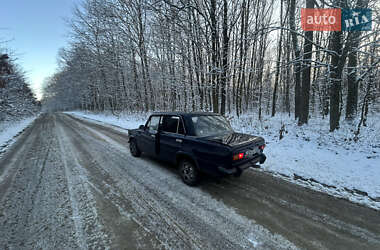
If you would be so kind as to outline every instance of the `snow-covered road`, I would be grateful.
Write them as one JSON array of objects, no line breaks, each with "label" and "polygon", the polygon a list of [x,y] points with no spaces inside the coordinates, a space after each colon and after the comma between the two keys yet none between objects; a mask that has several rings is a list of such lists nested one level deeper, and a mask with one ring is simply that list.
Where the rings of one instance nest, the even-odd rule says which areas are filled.
[{"label": "snow-covered road", "polygon": [[174,167],[145,157],[135,159],[129,154],[127,134],[120,130],[96,124],[64,114],[43,114],[34,122],[0,160],[0,249],[150,249],[154,248],[185,249],[239,249],[246,248],[269,249],[290,249],[294,248],[317,249],[380,249],[380,215],[378,211],[292,184],[260,171],[247,171],[240,179],[228,178],[221,180],[205,179],[199,188],[191,188],[182,183]]}]

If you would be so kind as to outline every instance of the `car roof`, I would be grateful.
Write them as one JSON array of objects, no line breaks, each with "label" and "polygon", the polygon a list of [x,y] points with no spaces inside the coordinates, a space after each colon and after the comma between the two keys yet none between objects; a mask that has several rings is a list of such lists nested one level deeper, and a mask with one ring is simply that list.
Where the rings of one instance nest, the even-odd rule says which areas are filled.
[{"label": "car roof", "polygon": [[187,116],[192,116],[209,115],[221,115],[217,113],[207,112],[188,112],[180,111],[176,111],[174,112],[153,112],[152,115],[170,115]]}]

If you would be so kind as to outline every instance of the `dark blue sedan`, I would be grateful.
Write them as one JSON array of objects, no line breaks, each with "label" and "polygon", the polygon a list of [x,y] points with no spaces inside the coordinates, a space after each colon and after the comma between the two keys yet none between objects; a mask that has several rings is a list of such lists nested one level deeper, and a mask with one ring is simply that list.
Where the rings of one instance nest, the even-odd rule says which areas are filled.
[{"label": "dark blue sedan", "polygon": [[133,156],[138,157],[143,153],[176,164],[179,168],[180,174],[184,182],[189,185],[196,185],[199,181],[201,172],[218,177],[228,175],[240,176],[244,170],[252,166],[258,167],[257,163],[263,164],[267,157],[263,153],[265,146],[264,138],[247,134],[237,133],[233,130],[228,122],[222,115],[210,113],[160,112],[151,115],[145,125],[141,125],[138,129],[129,130],[130,151]]}]

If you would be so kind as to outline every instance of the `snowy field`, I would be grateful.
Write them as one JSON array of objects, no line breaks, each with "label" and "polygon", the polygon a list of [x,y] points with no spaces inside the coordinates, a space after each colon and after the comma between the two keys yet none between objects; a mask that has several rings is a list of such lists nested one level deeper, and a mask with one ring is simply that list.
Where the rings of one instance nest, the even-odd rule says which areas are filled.
[{"label": "snowy field", "polygon": [[18,135],[35,120],[37,116],[33,116],[17,121],[11,121],[0,123],[0,155],[16,140],[16,136]]},{"label": "snowy field", "polygon": [[[265,151],[267,158],[260,171],[270,172],[274,175],[284,179],[313,189],[321,191],[378,209],[380,208],[380,159],[379,155],[380,147],[380,116],[375,116],[367,121],[367,127],[362,127],[358,142],[353,141],[354,135],[352,129],[356,128],[342,121],[340,131],[329,133],[328,119],[311,119],[308,125],[299,128],[293,119],[284,114],[279,114],[274,118],[264,117],[260,123],[254,113],[250,115],[244,115],[239,118],[229,116],[230,123],[236,131],[264,137],[267,143]],[[147,120],[148,114],[122,114],[117,117],[109,113],[98,114],[77,111],[68,113],[103,123],[115,125],[121,129],[127,129],[136,128]],[[284,125],[285,130],[281,140],[279,139],[280,129]]]}]

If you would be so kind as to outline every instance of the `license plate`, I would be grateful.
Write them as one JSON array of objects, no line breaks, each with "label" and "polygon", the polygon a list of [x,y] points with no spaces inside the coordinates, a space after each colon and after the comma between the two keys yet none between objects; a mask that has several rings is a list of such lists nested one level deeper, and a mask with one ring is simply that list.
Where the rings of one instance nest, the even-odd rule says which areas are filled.
[{"label": "license plate", "polygon": [[255,154],[259,153],[259,149],[257,146],[257,148],[246,151],[245,156],[249,158],[254,156]]}]

